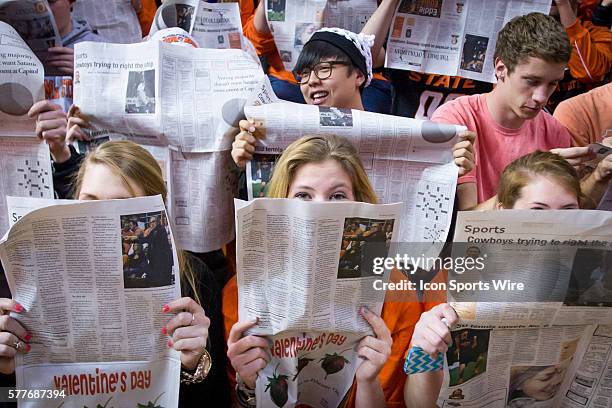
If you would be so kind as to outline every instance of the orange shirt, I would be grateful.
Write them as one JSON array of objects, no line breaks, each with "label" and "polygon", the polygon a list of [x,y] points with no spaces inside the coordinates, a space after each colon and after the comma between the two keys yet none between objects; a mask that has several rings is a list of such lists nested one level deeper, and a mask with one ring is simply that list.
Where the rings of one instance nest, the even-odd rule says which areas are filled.
[{"label": "orange shirt", "polygon": [[[416,294],[411,291],[387,293],[381,316],[391,333],[393,341],[391,353],[387,362],[378,376],[385,395],[386,407],[404,407],[403,389],[406,376],[403,371],[403,366],[415,325],[423,312],[435,306],[437,302],[422,303],[417,301]],[[232,327],[238,320],[238,289],[235,275],[227,284],[223,290],[223,312],[226,340]],[[354,384],[348,398],[348,407],[355,407],[355,388]],[[235,386],[235,373],[232,367],[228,363],[228,374],[231,386]],[[394,270],[389,281],[396,282],[405,277],[399,272]]]},{"label": "orange shirt", "polygon": [[155,14],[157,10],[157,5],[155,0],[141,0],[141,9],[137,13],[142,32],[142,36],[144,37],[148,35],[152,24],[154,19]]},{"label": "orange shirt", "polygon": [[554,117],[568,129],[572,137],[574,146],[585,146],[591,143],[600,142],[608,132],[608,136],[612,136],[612,82],[594,89],[587,93],[579,95],[561,102],[557,107],[554,113]]},{"label": "orange shirt", "polygon": [[606,27],[595,26],[589,21],[582,22],[577,18],[575,22],[566,29],[573,51],[568,65],[572,77],[583,82],[598,82],[603,80],[612,67],[612,32]]}]

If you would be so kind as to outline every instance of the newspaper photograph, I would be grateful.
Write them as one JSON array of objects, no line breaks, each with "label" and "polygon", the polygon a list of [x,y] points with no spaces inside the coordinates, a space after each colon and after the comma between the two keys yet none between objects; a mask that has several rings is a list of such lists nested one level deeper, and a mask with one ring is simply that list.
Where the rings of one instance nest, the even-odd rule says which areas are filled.
[{"label": "newspaper photograph", "polygon": [[47,0],[0,0],[0,21],[4,22],[10,25],[18,32],[21,37],[41,60],[45,60],[48,48],[62,46],[62,41],[54,17]]},{"label": "newspaper photograph", "polygon": [[26,115],[34,103],[44,98],[43,82],[44,78],[44,68],[42,64],[14,28],[0,20],[0,96],[0,127],[4,136],[34,136],[35,120]]},{"label": "newspaper photograph", "polygon": [[7,202],[7,196],[14,196],[23,198],[27,197],[52,199],[54,196],[51,161],[49,150],[47,144],[35,138],[0,137],[0,154],[2,158],[0,162],[0,236],[4,235],[12,222],[17,221],[8,213]]},{"label": "newspaper photograph", "polygon": [[73,103],[73,80],[72,76],[45,76],[44,83],[45,99],[50,101],[62,107],[63,111],[67,113]]},{"label": "newspaper photograph", "polygon": [[[372,257],[389,255],[389,243],[396,236],[401,204],[375,205],[357,202],[308,202],[292,199],[259,199],[247,202],[236,199],[236,249],[239,321],[259,319],[258,324],[252,330],[252,334],[268,336],[271,346],[272,360],[257,377],[256,391],[258,407],[283,406],[338,406],[351,386],[360,361],[354,347],[365,336],[373,334],[371,327],[359,313],[360,307],[366,307],[380,316],[385,293],[373,289],[372,281],[382,277],[373,272]],[[358,237],[350,230],[354,223],[364,227],[365,232]],[[358,247],[358,255],[349,255],[351,244]]]},{"label": "newspaper photograph", "polygon": [[125,134],[142,144],[171,145],[185,152],[212,152],[230,149],[239,120],[243,118],[241,111],[244,104],[264,76],[260,63],[241,50],[228,50],[198,49],[153,41],[128,45],[84,42],[77,44],[75,52],[74,102],[89,119],[95,131],[106,130]]},{"label": "newspaper photograph", "polygon": [[[178,262],[175,245],[161,196],[119,200],[64,203],[31,211],[17,221],[0,243],[0,256],[13,297],[24,307],[25,312],[13,315],[32,335],[30,352],[16,355],[17,389],[54,389],[63,393],[57,404],[67,407],[99,406],[177,406],[180,369],[179,352],[167,347],[167,340],[158,328],[166,323],[168,316],[162,312],[162,305],[180,297]],[[48,400],[20,400],[20,407],[48,407]]]},{"label": "newspaper photograph", "polygon": [[251,200],[255,195],[260,196],[271,174],[274,160],[269,155],[278,155],[292,142],[305,135],[315,134],[335,134],[349,138],[357,149],[380,202],[385,203],[403,202],[399,242],[444,242],[449,230],[456,187],[457,167],[454,163],[451,150],[457,139],[457,134],[466,128],[460,126],[439,124],[432,122],[348,109],[289,103],[275,103],[258,106],[245,106],[245,116],[265,129],[265,137],[258,140],[253,160],[247,164],[246,177]]},{"label": "newspaper photograph", "polygon": [[444,1],[440,0],[401,0],[394,16],[387,43],[387,48],[385,67],[444,75],[454,75],[486,82],[495,82],[493,54],[495,50],[497,35],[506,22],[517,16],[534,12],[549,13],[551,1],[547,0],[499,0],[493,1],[471,0]]},{"label": "newspaper photograph", "polygon": [[229,48],[238,49],[245,49],[246,45],[244,39],[238,2],[216,3],[209,3],[202,0],[167,0],[158,8],[151,28],[150,35],[162,29],[173,27],[179,27],[191,34],[200,48],[225,49]]},{"label": "newspaper photograph", "polygon": [[316,31],[323,27],[338,27],[359,33],[377,7],[377,0],[311,0],[306,2],[298,0],[265,0],[266,14],[267,20],[271,30],[274,34],[274,40],[286,70],[292,71],[305,44]]},{"label": "newspaper photograph", "polygon": [[[444,407],[458,406],[525,407],[595,407],[608,406],[612,403],[604,367],[611,361],[612,334],[612,216],[603,211],[567,210],[560,211],[500,210],[502,211],[459,212],[454,242],[468,243],[470,252],[485,259],[486,268],[477,274],[481,286],[476,289],[466,287],[461,301],[451,303],[461,319],[452,334],[453,343],[446,354],[445,381],[437,404]],[[506,297],[495,295],[494,301],[476,291],[490,291],[495,285],[496,274],[523,285],[523,288],[504,289]],[[449,289],[449,298],[462,298]]]}]

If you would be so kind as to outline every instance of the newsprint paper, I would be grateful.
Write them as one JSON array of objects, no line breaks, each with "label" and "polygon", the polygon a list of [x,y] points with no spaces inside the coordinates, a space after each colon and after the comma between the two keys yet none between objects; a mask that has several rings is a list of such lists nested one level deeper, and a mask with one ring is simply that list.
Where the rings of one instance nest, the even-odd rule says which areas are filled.
[{"label": "newsprint paper", "polygon": [[387,42],[386,67],[427,73],[458,76],[488,82],[495,82],[493,57],[498,33],[506,22],[517,16],[534,12],[549,13],[551,0],[460,0],[454,1],[432,0],[400,0],[395,14]]},{"label": "newsprint paper", "polygon": [[[610,382],[612,358],[612,214],[603,211],[570,210],[556,211],[505,210],[482,212],[459,212],[454,242],[466,242],[486,259],[486,268],[479,280],[492,286],[491,274],[502,273],[511,281],[522,283],[537,296],[531,301],[520,302],[521,290],[504,290],[512,293],[512,299],[451,303],[460,317],[459,325],[452,333],[453,343],[446,354],[445,382],[437,403],[442,407],[577,407],[600,408],[612,406],[612,386]],[[543,296],[547,301],[536,301]]]},{"label": "newsprint paper", "polygon": [[[256,389],[258,407],[330,406],[338,406],[351,386],[360,361],[354,348],[364,336],[373,334],[371,327],[359,313],[360,307],[366,307],[380,316],[385,292],[373,290],[373,280],[382,278],[363,268],[369,262],[347,256],[348,245],[359,245],[362,256],[388,256],[389,247],[394,239],[401,206],[397,204],[377,205],[355,202],[331,202],[315,203],[292,199],[258,199],[248,202],[235,200],[237,234],[236,249],[239,321],[259,319],[251,334],[268,336],[272,360],[258,375]],[[350,227],[358,223],[365,231],[357,241]]]},{"label": "newsprint paper", "polygon": [[[170,317],[161,311],[163,305],[180,297],[178,261],[174,239],[169,229],[164,206],[160,196],[121,200],[76,202],[27,211],[24,206],[41,207],[34,202],[22,199],[14,213],[27,213],[15,223],[0,242],[0,256],[13,297],[26,311],[12,314],[32,335],[30,352],[16,355],[17,389],[34,389],[63,390],[66,396],[57,400],[57,406],[71,407],[98,406],[126,407],[135,405],[174,407],[178,405],[180,354],[166,345],[167,340],[160,330]],[[24,407],[49,407],[49,400],[27,400],[19,403]]]},{"label": "newsprint paper", "polygon": [[275,158],[292,142],[305,135],[334,134],[349,138],[360,154],[363,164],[380,202],[386,203],[403,202],[399,235],[399,242],[444,242],[450,226],[458,171],[453,159],[452,146],[457,142],[457,134],[466,128],[460,126],[439,124],[431,122],[356,110],[289,103],[273,103],[256,106],[245,106],[246,117],[265,128],[265,136],[257,142],[254,158],[247,165],[247,186],[249,190],[249,198],[265,196],[266,188],[271,176]]}]

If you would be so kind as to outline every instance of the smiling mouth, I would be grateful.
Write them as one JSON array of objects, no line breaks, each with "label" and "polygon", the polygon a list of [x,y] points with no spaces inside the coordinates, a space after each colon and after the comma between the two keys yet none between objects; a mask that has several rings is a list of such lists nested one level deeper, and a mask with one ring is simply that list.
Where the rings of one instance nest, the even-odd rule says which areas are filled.
[{"label": "smiling mouth", "polygon": [[310,100],[311,98],[313,104],[316,105],[323,103],[330,93],[326,91],[315,91],[310,94]]}]

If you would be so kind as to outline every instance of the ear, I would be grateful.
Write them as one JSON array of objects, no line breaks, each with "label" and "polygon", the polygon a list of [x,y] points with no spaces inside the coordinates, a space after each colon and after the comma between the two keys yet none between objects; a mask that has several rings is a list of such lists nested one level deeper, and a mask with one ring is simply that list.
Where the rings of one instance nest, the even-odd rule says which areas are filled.
[{"label": "ear", "polygon": [[365,83],[366,79],[366,78],[363,73],[359,69],[355,68],[354,72],[356,72],[355,81],[357,89],[358,88],[359,88]]},{"label": "ear", "polygon": [[504,62],[498,57],[496,57],[494,63],[494,68],[495,75],[498,81],[502,81],[503,82],[505,78],[508,74],[508,70]]}]

